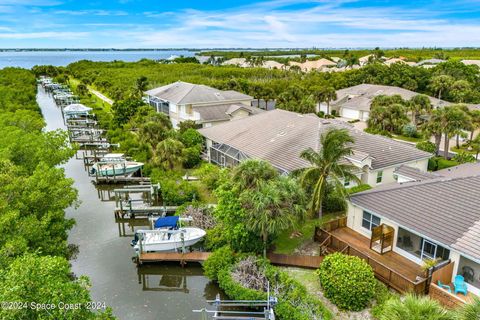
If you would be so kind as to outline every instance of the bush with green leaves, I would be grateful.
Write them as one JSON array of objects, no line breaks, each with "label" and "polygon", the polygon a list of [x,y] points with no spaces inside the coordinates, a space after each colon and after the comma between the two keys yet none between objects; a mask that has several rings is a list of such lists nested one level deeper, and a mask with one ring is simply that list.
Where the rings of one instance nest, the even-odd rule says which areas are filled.
[{"label": "bush with green leaves", "polygon": [[436,144],[430,141],[421,141],[416,144],[416,148],[420,150],[434,154],[436,151]]},{"label": "bush with green leaves", "polygon": [[454,155],[455,156],[451,159],[461,164],[465,163],[469,163],[476,162],[475,156],[471,154],[464,151],[461,151]]},{"label": "bush with green leaves", "polygon": [[205,162],[200,165],[200,167],[194,171],[193,175],[198,176],[207,187],[211,191],[215,190],[225,179],[228,171],[227,167],[223,169],[216,165],[209,163]]},{"label": "bush with green leaves", "polygon": [[157,168],[154,168],[151,173],[151,178],[153,183],[160,183],[160,190],[162,199],[165,205],[179,205],[196,200],[200,200],[198,191],[194,184],[190,183],[187,181],[183,180],[180,172],[170,171],[164,171]]},{"label": "bush with green leaves", "polygon": [[204,140],[203,136],[195,129],[192,128],[188,128],[180,134],[180,140],[187,148],[192,147],[200,146],[203,144]]},{"label": "bush with green leaves", "polygon": [[235,263],[236,259],[233,251],[229,246],[224,246],[216,251],[208,257],[208,259],[204,262],[203,267],[204,273],[209,279],[214,280],[218,280],[218,275],[220,271],[224,269],[228,269]]},{"label": "bush with green leaves", "polygon": [[182,163],[184,168],[189,169],[193,168],[200,164],[202,160],[201,157],[201,147],[199,146],[192,146],[194,147],[189,147],[182,150],[183,163]]},{"label": "bush with green leaves", "polygon": [[455,320],[454,315],[441,306],[439,302],[430,298],[427,296],[416,296],[412,294],[408,294],[403,298],[394,297],[385,302],[378,316],[378,320],[407,320],[411,319],[420,320]]},{"label": "bush with green leaves", "polygon": [[411,123],[404,125],[402,129],[402,134],[407,137],[416,137],[417,135],[417,129],[415,125]]},{"label": "bush with green leaves", "polygon": [[375,286],[376,282],[372,268],[363,260],[354,256],[350,256],[339,253],[333,253],[325,257],[318,270],[319,279],[325,295],[329,299],[341,309],[347,310],[358,311],[362,310],[367,306],[374,296]]}]

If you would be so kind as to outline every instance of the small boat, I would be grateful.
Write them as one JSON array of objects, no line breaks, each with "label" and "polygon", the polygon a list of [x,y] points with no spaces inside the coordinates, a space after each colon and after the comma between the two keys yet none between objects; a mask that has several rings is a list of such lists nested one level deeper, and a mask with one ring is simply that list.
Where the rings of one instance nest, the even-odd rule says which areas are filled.
[{"label": "small boat", "polygon": [[145,252],[174,251],[182,250],[195,244],[202,240],[206,233],[203,229],[192,227],[178,227],[179,216],[168,216],[170,217],[159,218],[155,223],[154,230],[139,230],[135,233],[135,237],[131,244],[137,252],[141,250]]},{"label": "small boat", "polygon": [[113,176],[130,175],[142,168],[144,164],[140,162],[126,160],[124,154],[118,153],[111,153],[107,154],[91,167],[91,174],[94,175],[98,173],[99,176]]}]

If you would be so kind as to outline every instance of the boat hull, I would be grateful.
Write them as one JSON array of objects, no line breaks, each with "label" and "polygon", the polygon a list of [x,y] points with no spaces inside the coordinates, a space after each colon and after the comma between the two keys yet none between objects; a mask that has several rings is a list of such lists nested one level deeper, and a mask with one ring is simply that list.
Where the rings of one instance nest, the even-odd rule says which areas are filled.
[{"label": "boat hull", "polygon": [[109,167],[100,166],[100,170],[96,165],[94,168],[94,173],[99,175],[100,176],[121,176],[128,175],[132,174],[142,168],[143,164],[139,163],[137,164],[131,164],[124,166],[123,164],[119,164],[114,166],[107,166]]},{"label": "boat hull", "polygon": [[[201,229],[192,227],[185,228],[181,228],[187,231],[185,234],[183,244],[182,242],[180,234],[175,234],[171,235],[169,240],[167,234],[162,235],[158,235],[153,233],[148,233],[143,235],[144,239],[141,240],[141,244],[142,252],[163,252],[180,251],[184,248],[189,247],[197,243],[202,240],[205,235],[205,231]],[[140,243],[137,243],[134,247],[136,251],[140,251]]]}]

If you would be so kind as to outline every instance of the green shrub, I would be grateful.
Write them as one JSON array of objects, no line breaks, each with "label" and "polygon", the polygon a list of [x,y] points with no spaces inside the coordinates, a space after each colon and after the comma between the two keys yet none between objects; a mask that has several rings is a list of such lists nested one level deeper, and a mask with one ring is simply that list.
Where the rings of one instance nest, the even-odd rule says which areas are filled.
[{"label": "green shrub", "polygon": [[371,309],[371,314],[375,317],[373,318],[378,318],[383,310],[384,306],[385,303],[391,299],[399,299],[398,295],[389,290],[386,285],[381,282],[377,280],[376,282],[375,289],[375,294],[374,296],[375,304]]},{"label": "green shrub", "polygon": [[234,300],[267,300],[267,293],[247,288],[243,286],[232,278],[231,275],[232,267],[226,268],[220,270],[217,275],[219,287],[224,291],[227,296]]},{"label": "green shrub", "polygon": [[182,150],[183,160],[183,167],[187,169],[193,168],[198,165],[201,161],[201,147],[197,146],[193,146],[193,147],[186,148]]},{"label": "green shrub", "polygon": [[347,189],[348,194],[353,194],[368,190],[372,189],[372,187],[368,184],[362,184],[355,186],[351,188]]},{"label": "green shrub", "polygon": [[416,296],[411,294],[407,294],[404,299],[391,298],[384,304],[382,309],[379,313],[379,320],[407,320],[411,319],[420,320],[450,320],[454,319],[453,315],[441,306],[439,302],[430,298],[427,296]]},{"label": "green shrub", "polygon": [[227,245],[217,250],[207,259],[203,265],[203,269],[205,274],[209,279],[214,280],[218,280],[218,274],[221,270],[226,269],[230,269],[235,262],[235,258],[234,253]]},{"label": "green shrub", "polygon": [[434,171],[438,170],[438,159],[437,157],[433,157],[428,160],[428,170],[430,171]]},{"label": "green shrub", "polygon": [[346,203],[345,199],[336,192],[332,192],[328,193],[322,204],[323,211],[326,213],[340,212],[344,212],[346,209],[347,204]]},{"label": "green shrub", "polygon": [[152,183],[160,183],[161,189],[160,187],[162,199],[165,205],[179,205],[196,200],[199,200],[199,193],[197,189],[194,184],[188,182],[183,180],[179,172],[168,171],[168,172],[156,168],[152,170],[151,177]]},{"label": "green shrub", "polygon": [[416,137],[417,135],[417,130],[415,125],[410,123],[405,125],[404,125],[402,129],[402,134],[407,137]]},{"label": "green shrub", "polygon": [[429,141],[421,141],[416,144],[416,148],[420,150],[434,154],[436,151],[436,146],[433,142]]},{"label": "green shrub", "polygon": [[349,256],[339,253],[335,253],[326,256],[318,270],[320,282],[324,290],[324,294],[328,298],[341,309],[359,311],[365,308],[374,296],[375,285],[376,281],[371,267],[363,260],[357,257]]},{"label": "green shrub", "polygon": [[457,162],[461,164],[466,163],[471,163],[476,161],[475,157],[471,154],[463,151],[459,151],[452,159],[452,160]]},{"label": "green shrub", "polygon": [[180,134],[180,140],[187,148],[192,147],[201,146],[203,143],[204,139],[202,135],[195,129],[191,128],[188,128]]},{"label": "green shrub", "polygon": [[193,175],[198,176],[207,187],[211,191],[217,188],[222,181],[222,178],[226,176],[227,169],[222,169],[216,165],[209,163],[203,163],[199,168],[194,171]]}]

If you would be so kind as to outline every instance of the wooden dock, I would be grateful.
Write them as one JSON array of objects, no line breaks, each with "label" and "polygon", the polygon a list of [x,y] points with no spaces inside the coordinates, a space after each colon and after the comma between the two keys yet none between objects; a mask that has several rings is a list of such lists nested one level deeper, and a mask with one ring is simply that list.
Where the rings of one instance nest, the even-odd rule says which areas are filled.
[{"label": "wooden dock", "polygon": [[183,253],[171,252],[159,252],[141,253],[138,258],[138,264],[149,263],[172,262],[179,262],[182,266],[189,262],[193,262],[200,263],[205,261],[211,254],[210,252],[203,252],[196,251],[192,252]]},{"label": "wooden dock", "polygon": [[137,207],[138,208],[125,206],[123,207],[116,207],[114,210],[114,216],[117,218],[124,218],[127,214],[132,217],[142,216],[143,217],[151,215],[155,216],[156,215],[161,215],[169,213],[175,213],[179,206],[159,206]]}]

